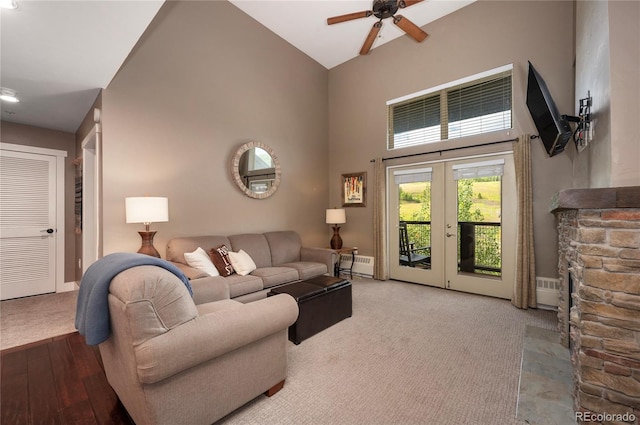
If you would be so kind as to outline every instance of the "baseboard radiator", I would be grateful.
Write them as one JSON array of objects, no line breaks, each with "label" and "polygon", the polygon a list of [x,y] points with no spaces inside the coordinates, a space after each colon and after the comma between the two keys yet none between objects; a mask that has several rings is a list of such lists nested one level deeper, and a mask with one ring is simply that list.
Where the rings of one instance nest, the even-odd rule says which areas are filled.
[{"label": "baseboard radiator", "polygon": [[556,310],[557,309],[559,293],[559,279],[555,278],[540,277],[536,277],[536,291],[538,306],[539,308]]},{"label": "baseboard radiator", "polygon": [[[374,258],[370,256],[356,255],[353,264],[353,274],[356,275],[369,278],[372,278],[373,274]],[[340,269],[347,269],[351,266],[352,256],[349,254],[340,254]],[[342,273],[346,273],[343,270]]]}]

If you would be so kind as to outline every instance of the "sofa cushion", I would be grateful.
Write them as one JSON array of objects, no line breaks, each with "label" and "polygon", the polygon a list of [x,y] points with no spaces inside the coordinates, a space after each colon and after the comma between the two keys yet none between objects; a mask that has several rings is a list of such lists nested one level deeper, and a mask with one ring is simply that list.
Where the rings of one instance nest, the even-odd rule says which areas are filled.
[{"label": "sofa cushion", "polygon": [[237,252],[241,249],[248,253],[258,268],[268,267],[272,266],[270,249],[267,240],[263,234],[240,234],[229,236],[232,250]]},{"label": "sofa cushion", "polygon": [[253,276],[261,277],[264,288],[268,288],[282,284],[299,280],[299,275],[297,270],[289,267],[265,267],[257,269],[250,274]]},{"label": "sofa cushion", "polygon": [[231,263],[236,273],[242,276],[244,276],[255,270],[257,268],[256,265],[251,258],[242,248],[239,252],[234,252],[232,251],[228,253]]},{"label": "sofa cushion", "polygon": [[219,276],[220,274],[216,267],[215,267],[206,251],[199,246],[195,251],[191,252],[185,252],[184,257],[188,265],[204,272],[210,276]]},{"label": "sofa cushion", "polygon": [[169,262],[182,271],[186,275],[189,280],[193,280],[201,278],[212,277],[203,271],[192,267],[186,264],[178,262]]},{"label": "sofa cushion", "polygon": [[166,254],[166,260],[179,263],[187,264],[184,254],[186,252],[192,252],[201,246],[206,251],[212,248],[222,245],[231,246],[229,239],[225,236],[195,236],[193,237],[183,237],[171,239],[167,245]]},{"label": "sofa cushion", "polygon": [[237,274],[234,274],[224,279],[229,289],[229,294],[232,299],[238,296],[262,290],[263,288],[263,280],[259,277],[254,276],[250,275],[245,276],[241,276]]},{"label": "sofa cushion", "polygon": [[265,238],[268,242],[271,254],[271,262],[273,266],[278,266],[287,263],[300,261],[300,255],[302,244],[299,235],[294,231],[276,231],[264,233]]},{"label": "sofa cushion", "polygon": [[323,275],[327,273],[327,266],[322,263],[308,262],[298,261],[300,262],[286,263],[279,265],[282,267],[288,267],[296,269],[298,271],[299,277],[302,281],[316,276]]},{"label": "sofa cushion", "polygon": [[203,315],[212,313],[233,308],[240,308],[243,304],[237,301],[226,299],[228,300],[223,300],[201,304],[196,306],[198,311],[198,315]]},{"label": "sofa cushion", "polygon": [[192,290],[193,288],[193,300],[196,306],[200,304],[222,300],[226,299],[230,299],[229,289],[225,278],[218,276],[205,276],[207,277],[191,280]]}]

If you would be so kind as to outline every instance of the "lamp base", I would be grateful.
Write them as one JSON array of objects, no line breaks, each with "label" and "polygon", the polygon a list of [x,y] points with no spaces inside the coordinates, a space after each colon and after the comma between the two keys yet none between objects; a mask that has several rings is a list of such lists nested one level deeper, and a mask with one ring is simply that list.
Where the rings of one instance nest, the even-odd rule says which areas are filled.
[{"label": "lamp base", "polygon": [[137,252],[143,254],[159,258],[161,257],[159,253],[153,245],[153,239],[157,231],[146,231],[144,232],[138,232],[142,239],[142,244],[140,248]]},{"label": "lamp base", "polygon": [[339,231],[340,227],[336,225],[337,226],[333,226],[334,234],[330,242],[330,245],[332,249],[341,249],[343,245],[343,242],[339,234]]}]

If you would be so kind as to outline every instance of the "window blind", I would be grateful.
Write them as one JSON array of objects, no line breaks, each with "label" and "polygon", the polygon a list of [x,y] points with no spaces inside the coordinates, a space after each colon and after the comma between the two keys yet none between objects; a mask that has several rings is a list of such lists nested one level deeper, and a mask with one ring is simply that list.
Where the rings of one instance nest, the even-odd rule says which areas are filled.
[{"label": "window blind", "polygon": [[479,78],[467,78],[463,82],[453,83],[430,90],[423,91],[414,97],[405,98],[388,102],[388,149],[397,149],[450,139],[512,128],[512,66],[507,66],[494,71],[493,75],[485,73]]},{"label": "window blind", "polygon": [[451,90],[447,92],[448,135],[449,139],[478,134],[504,129],[511,128],[511,109],[512,93],[511,72],[506,75],[502,75]]},{"label": "window blind", "polygon": [[463,164],[455,165],[452,167],[454,180],[485,177],[502,176],[504,172],[504,160],[500,159],[501,160],[495,160]]},{"label": "window blind", "polygon": [[395,184],[409,183],[418,182],[426,182],[432,180],[432,167],[427,168],[407,170],[399,170],[393,172]]},{"label": "window blind", "polygon": [[393,106],[389,108],[389,135],[388,139],[390,143],[389,148],[391,149],[411,146],[440,140],[441,104],[440,93],[422,96]]}]

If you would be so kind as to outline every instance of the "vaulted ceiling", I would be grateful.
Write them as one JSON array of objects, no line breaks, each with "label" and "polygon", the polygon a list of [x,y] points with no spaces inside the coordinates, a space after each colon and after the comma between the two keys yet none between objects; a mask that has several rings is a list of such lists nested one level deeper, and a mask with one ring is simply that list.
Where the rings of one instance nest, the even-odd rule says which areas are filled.
[{"label": "vaulted ceiling", "polygon": [[[163,4],[164,0],[99,1],[17,0],[17,10],[0,10],[0,86],[17,91],[20,103],[1,102],[2,120],[69,132],[75,132],[101,89],[106,88],[138,40]],[[372,0],[228,0],[234,5],[328,69],[332,68],[357,56],[360,48],[376,19],[372,16],[329,26],[325,20],[329,17],[372,9]],[[428,32],[428,23],[471,3],[476,0],[427,0],[401,10],[403,15]],[[390,19],[385,19],[370,54],[375,54],[375,47],[405,35]]]}]

